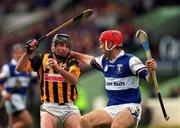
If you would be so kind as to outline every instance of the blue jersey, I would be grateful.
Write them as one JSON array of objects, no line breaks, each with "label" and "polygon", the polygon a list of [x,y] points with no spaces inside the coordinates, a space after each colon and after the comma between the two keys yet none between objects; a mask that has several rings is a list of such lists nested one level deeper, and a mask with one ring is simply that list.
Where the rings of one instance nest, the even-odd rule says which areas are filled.
[{"label": "blue jersey", "polygon": [[146,66],[140,61],[140,59],[130,54],[127,54],[123,51],[121,51],[117,57],[112,60],[110,60],[102,55],[102,56],[92,59],[91,64],[93,67],[103,72],[105,80],[105,87],[109,101],[107,106],[123,104],[128,103],[140,103],[141,101],[141,95],[138,83],[139,79],[138,74],[138,72],[143,70],[147,70]]},{"label": "blue jersey", "polygon": [[0,76],[0,84],[3,85],[6,91],[11,93],[14,94],[18,94],[22,95],[26,94],[26,93],[28,86],[30,83],[32,76],[37,77],[37,75],[35,74],[22,72],[18,72],[15,70],[16,66],[16,60],[12,59],[10,63],[6,64],[2,67],[2,70]]}]

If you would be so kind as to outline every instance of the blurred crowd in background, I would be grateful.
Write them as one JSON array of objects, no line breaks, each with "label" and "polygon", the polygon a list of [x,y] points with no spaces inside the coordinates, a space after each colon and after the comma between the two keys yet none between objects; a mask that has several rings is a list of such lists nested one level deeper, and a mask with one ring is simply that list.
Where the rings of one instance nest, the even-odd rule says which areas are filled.
[{"label": "blurred crowd in background", "polygon": [[[135,33],[140,26],[135,25],[134,20],[141,16],[147,14],[160,7],[170,7],[175,6],[179,7],[180,3],[178,0],[30,0],[26,1],[22,0],[1,0],[0,3],[0,51],[1,51],[0,58],[0,66],[9,61],[11,56],[11,46],[16,43],[24,43],[30,39],[34,38],[38,39],[59,25],[63,23],[86,9],[91,8],[94,12],[88,20],[65,28],[60,31],[68,34],[72,37],[74,44],[73,42],[72,50],[79,51],[79,52],[91,54],[96,56],[99,55],[98,50],[98,39],[101,32],[108,29],[117,29],[123,32],[124,36],[124,48],[129,51],[133,52],[138,53],[141,48],[142,51],[142,48],[134,37]],[[154,58],[158,60],[166,58],[167,53],[172,58],[173,64],[172,68],[177,67],[179,63],[179,54],[177,53],[180,49],[179,41],[180,39],[180,31],[177,31],[174,35],[167,36],[162,39],[162,37],[158,37],[158,40],[155,40],[151,30],[148,30],[150,37],[149,39],[151,43],[150,46],[153,53]],[[39,114],[38,99],[33,97],[32,93],[38,98],[39,93],[32,91],[35,90],[33,86],[30,90],[30,95],[31,101],[37,100],[37,102],[32,102],[31,105],[34,106],[33,113]],[[41,41],[39,48],[39,52],[46,52],[50,50],[51,38]],[[161,45],[156,41],[161,41],[166,40],[164,41],[170,40],[171,44],[167,41],[167,47],[172,47],[178,50],[167,52],[163,50],[166,46]],[[179,89],[177,87],[172,89],[171,96],[175,96],[173,94],[179,95],[180,93]],[[179,72],[174,73],[174,69],[171,78],[175,75],[179,75]],[[153,17],[151,22],[145,24],[150,26],[153,21]],[[26,21],[26,20],[26,17],[30,19]],[[164,80],[164,77],[159,81]],[[34,117],[38,117],[36,114]],[[36,122],[38,127],[38,120],[37,122]],[[23,20],[27,22],[25,22],[24,24]],[[174,55],[176,57],[173,59]],[[169,75],[161,73],[164,75]],[[180,28],[179,26],[176,27]]]},{"label": "blurred crowd in background", "polygon": [[[72,50],[94,54],[98,54],[97,53],[98,38],[101,31],[108,29],[118,29],[122,31],[125,37],[124,46],[126,48],[134,51],[138,49],[135,43],[132,43],[134,39],[134,35],[137,29],[133,22],[134,18],[140,15],[146,14],[147,12],[151,11],[155,8],[165,5],[171,6],[176,5],[179,1],[161,0],[132,0],[134,1],[126,0],[127,1],[119,0],[98,0],[94,1],[90,0],[64,0],[60,1],[56,0],[31,0],[27,1],[19,0],[2,0],[0,3],[0,17],[1,21],[0,32],[0,36],[1,44],[0,49],[1,53],[0,58],[1,56],[0,66],[8,60],[10,55],[10,51],[9,47],[13,44],[17,42],[23,43],[32,38],[39,38],[62,23],[88,8],[92,8],[94,12],[93,16],[88,20],[83,23],[66,28],[61,31],[66,32],[72,36],[74,42]],[[41,12],[45,12],[45,16],[43,18],[39,17],[39,21],[27,26],[21,24],[22,29],[18,29],[8,30],[4,32],[3,30],[7,28],[11,25],[11,22],[8,24],[6,19],[12,15],[16,16],[17,15],[29,15],[38,11]],[[45,40],[41,49],[45,51],[49,49],[49,44]],[[154,53],[158,53],[156,44],[153,44],[156,46],[152,46],[153,50],[157,51]],[[19,18],[17,21],[12,21],[12,23],[18,22]]]}]

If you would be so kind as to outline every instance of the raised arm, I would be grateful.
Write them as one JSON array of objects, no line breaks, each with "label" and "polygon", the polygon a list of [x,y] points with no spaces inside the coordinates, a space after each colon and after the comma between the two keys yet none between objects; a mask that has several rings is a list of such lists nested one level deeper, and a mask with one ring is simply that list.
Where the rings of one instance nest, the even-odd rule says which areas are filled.
[{"label": "raised arm", "polygon": [[21,72],[30,72],[31,70],[27,68],[26,68],[28,64],[29,62],[30,64],[30,56],[32,56],[26,53],[25,52],[18,62],[16,66],[16,71]]},{"label": "raised arm", "polygon": [[148,73],[146,77],[146,79],[147,81],[152,82],[152,77],[150,72],[156,70],[157,68],[157,64],[155,60],[153,59],[149,60],[147,60],[146,63],[146,65],[148,69]]},{"label": "raised arm", "polygon": [[30,57],[31,57],[33,52],[37,49],[38,43],[35,39],[33,40],[29,40],[29,41],[25,43],[26,53],[23,54],[23,55],[18,62],[16,66],[16,71],[21,72],[28,72],[32,71],[32,68],[31,68],[26,65],[31,65],[28,63],[32,63],[30,61]]},{"label": "raised arm", "polygon": [[146,66],[142,63],[140,59],[136,57],[132,57],[130,60],[129,64],[130,68],[133,73],[134,74],[140,78],[145,80],[149,82],[151,82],[151,77],[150,73],[151,74],[150,72],[156,70],[157,66],[156,61],[153,59],[146,61]]},{"label": "raised arm", "polygon": [[90,65],[90,61],[95,57],[85,54],[84,54],[77,52],[72,51],[71,50],[70,55],[76,58],[85,64]]}]

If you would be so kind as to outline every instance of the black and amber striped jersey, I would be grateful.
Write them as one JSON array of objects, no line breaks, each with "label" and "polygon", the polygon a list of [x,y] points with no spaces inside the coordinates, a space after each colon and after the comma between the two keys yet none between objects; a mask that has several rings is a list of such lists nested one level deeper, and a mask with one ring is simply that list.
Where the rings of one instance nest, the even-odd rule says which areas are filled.
[{"label": "black and amber striped jersey", "polygon": [[[39,77],[40,82],[41,94],[41,101],[42,103],[47,102],[63,104],[69,102],[74,101],[76,100],[78,95],[77,92],[76,86],[66,81],[61,74],[60,74],[52,68],[47,66],[46,61],[47,63],[48,58],[50,58],[53,56],[49,54],[45,54],[43,55],[37,55],[30,59],[29,63],[27,63],[26,69],[31,70],[33,70],[37,72]],[[80,69],[78,66],[78,61],[74,58],[69,56],[66,61],[67,62],[58,62],[59,66],[65,70],[69,72],[74,72],[79,78],[80,73]]]}]

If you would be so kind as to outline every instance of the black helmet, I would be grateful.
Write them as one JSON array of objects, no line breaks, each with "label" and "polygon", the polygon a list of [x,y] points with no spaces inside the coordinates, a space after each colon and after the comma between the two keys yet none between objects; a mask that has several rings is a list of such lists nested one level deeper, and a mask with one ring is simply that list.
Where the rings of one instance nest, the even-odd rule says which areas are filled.
[{"label": "black helmet", "polygon": [[71,37],[69,35],[65,34],[57,34],[53,37],[52,42],[55,43],[66,43],[70,45],[71,45],[72,41]]}]

